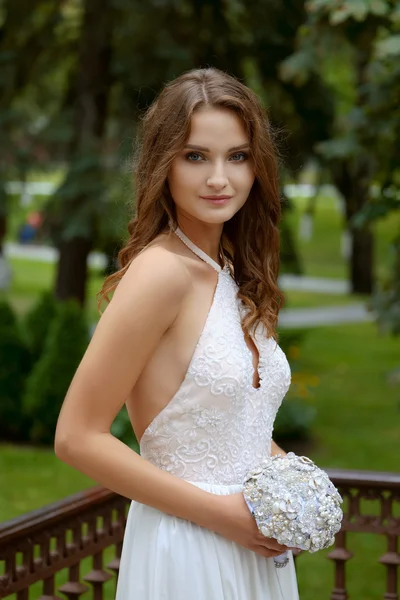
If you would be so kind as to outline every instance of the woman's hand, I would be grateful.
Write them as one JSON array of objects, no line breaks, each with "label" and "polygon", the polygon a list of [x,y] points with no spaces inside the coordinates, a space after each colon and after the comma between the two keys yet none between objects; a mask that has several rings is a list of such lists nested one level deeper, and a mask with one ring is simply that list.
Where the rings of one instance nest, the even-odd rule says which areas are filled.
[{"label": "woman's hand", "polygon": [[218,496],[218,500],[221,504],[221,511],[222,517],[216,526],[215,531],[224,537],[237,543],[242,546],[268,558],[277,556],[292,548],[279,544],[275,539],[266,537],[259,532],[255,519],[251,514],[241,492],[236,494]]}]

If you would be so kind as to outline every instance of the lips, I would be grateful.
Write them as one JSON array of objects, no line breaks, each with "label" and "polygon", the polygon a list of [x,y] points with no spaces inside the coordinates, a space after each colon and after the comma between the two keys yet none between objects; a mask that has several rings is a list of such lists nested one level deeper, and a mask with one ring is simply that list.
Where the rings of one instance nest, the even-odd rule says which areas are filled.
[{"label": "lips", "polygon": [[229,199],[233,196],[224,195],[220,195],[222,196],[199,196],[204,199],[215,200],[222,200]]},{"label": "lips", "polygon": [[220,196],[201,196],[202,199],[206,200],[209,204],[211,206],[225,206],[229,201],[232,197],[233,196],[222,195]]}]

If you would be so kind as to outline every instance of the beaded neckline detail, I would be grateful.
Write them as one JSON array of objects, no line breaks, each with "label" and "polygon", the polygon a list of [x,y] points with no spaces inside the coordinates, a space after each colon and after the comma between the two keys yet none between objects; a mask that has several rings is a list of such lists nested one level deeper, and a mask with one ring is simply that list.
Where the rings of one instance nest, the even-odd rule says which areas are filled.
[{"label": "beaded neckline detail", "polygon": [[191,241],[183,232],[178,226],[173,231],[190,250],[205,262],[215,269],[218,273],[225,269],[227,263],[222,267],[200,248]]}]

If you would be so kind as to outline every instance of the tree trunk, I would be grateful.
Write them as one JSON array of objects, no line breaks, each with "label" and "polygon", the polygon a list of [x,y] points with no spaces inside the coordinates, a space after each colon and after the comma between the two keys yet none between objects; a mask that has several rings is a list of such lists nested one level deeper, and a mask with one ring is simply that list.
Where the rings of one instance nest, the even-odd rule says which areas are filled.
[{"label": "tree trunk", "polygon": [[373,235],[371,230],[361,230],[357,229],[352,231],[352,252],[350,266],[351,292],[361,294],[372,294],[374,283],[373,270]]},{"label": "tree trunk", "polygon": [[[335,183],[345,199],[347,224],[352,238],[349,272],[351,283],[351,289],[353,293],[372,294],[374,285],[373,262],[373,233],[370,225],[366,225],[362,228],[356,227],[349,221],[364,208],[369,199],[370,187],[373,180],[373,163],[367,148],[363,148],[365,135],[365,131],[361,130],[356,133],[361,148],[357,154],[331,167],[333,171]],[[363,110],[368,106],[368,98],[369,66],[371,57],[374,50],[374,41],[376,37],[377,23],[374,21],[367,26],[362,23],[355,26],[353,43],[356,50],[355,59],[355,72],[356,106]]]},{"label": "tree trunk", "polygon": [[[363,229],[352,227],[350,223],[350,229],[352,237],[351,256],[349,267],[352,293],[371,294],[373,290],[373,235],[370,225],[366,225]],[[348,223],[364,207],[368,200],[370,182],[368,161],[360,161],[356,173],[351,182],[351,193],[346,202],[346,215]]]},{"label": "tree trunk", "polygon": [[352,293],[365,294],[371,294],[374,286],[373,263],[373,234],[370,226],[366,226],[362,229],[353,227],[349,221],[364,207],[368,200],[370,180],[369,173],[369,162],[360,158],[357,167],[351,169],[349,163],[343,162],[335,172],[335,183],[345,200],[346,212],[346,221],[352,238],[350,262],[348,266]]},{"label": "tree trunk", "polygon": [[87,275],[87,258],[91,248],[91,240],[83,238],[76,237],[70,240],[62,242],[59,246],[59,258],[56,279],[55,295],[60,300],[65,300],[70,298],[74,298],[83,306],[85,302],[86,283]]},{"label": "tree trunk", "polygon": [[[83,176],[94,181],[102,180],[100,161],[103,137],[107,118],[108,102],[111,86],[111,54],[113,26],[114,20],[113,15],[112,0],[103,0],[100,10],[98,0],[85,0],[79,54],[77,61],[76,88],[72,95],[70,89],[67,94],[75,113],[74,135],[71,144],[71,172],[66,176],[72,178],[77,177],[74,163],[85,160],[85,156],[97,156],[100,160],[97,168],[92,167]],[[90,212],[90,204],[94,198],[79,191],[79,181],[75,180],[77,191],[77,197],[70,199],[64,220],[64,224],[77,217],[84,204],[88,205],[86,212],[86,225],[87,237],[76,237],[65,240],[62,234],[58,243],[59,255],[57,270],[55,295],[60,299],[76,298],[80,303],[84,304],[87,269],[87,257],[94,244],[96,232],[96,214]]]}]

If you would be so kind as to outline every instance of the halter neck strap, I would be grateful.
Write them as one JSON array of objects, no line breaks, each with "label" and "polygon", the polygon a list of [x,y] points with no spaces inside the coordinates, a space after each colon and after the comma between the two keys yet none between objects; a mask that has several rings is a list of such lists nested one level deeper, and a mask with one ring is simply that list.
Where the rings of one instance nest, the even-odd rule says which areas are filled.
[{"label": "halter neck strap", "polygon": [[219,273],[222,269],[222,267],[200,248],[191,241],[183,232],[178,226],[173,231],[190,250],[205,262],[215,269]]}]

